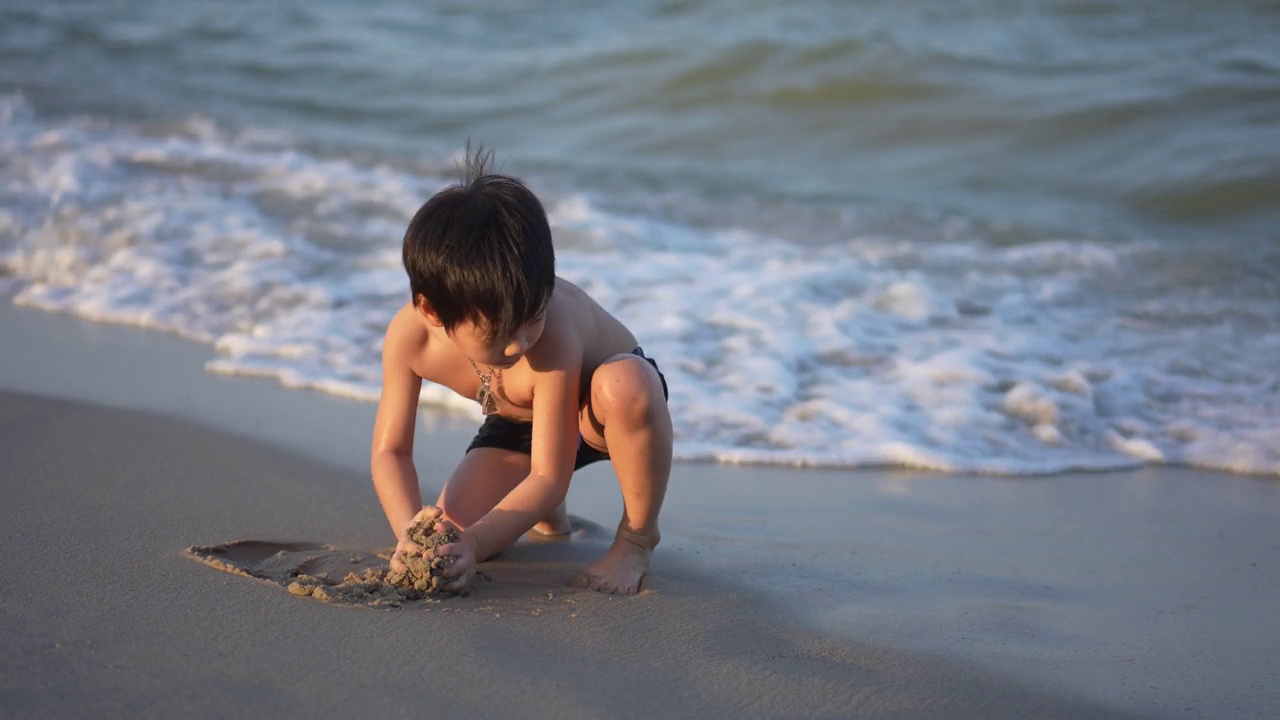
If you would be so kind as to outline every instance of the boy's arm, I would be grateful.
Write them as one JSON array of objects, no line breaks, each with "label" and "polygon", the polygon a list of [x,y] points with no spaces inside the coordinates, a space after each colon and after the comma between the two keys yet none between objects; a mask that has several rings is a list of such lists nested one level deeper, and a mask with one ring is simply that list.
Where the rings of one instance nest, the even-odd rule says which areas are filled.
[{"label": "boy's arm", "polygon": [[372,438],[370,464],[373,483],[381,505],[399,545],[406,540],[405,533],[422,504],[417,474],[413,462],[413,440],[421,380],[410,367],[413,341],[411,328],[399,314],[389,325],[384,341],[382,358],[383,384]]},{"label": "boy's arm", "polygon": [[543,339],[552,341],[536,358],[530,357],[530,364],[536,373],[534,389],[531,458],[531,473],[506,495],[495,508],[467,529],[464,534],[475,542],[476,560],[482,561],[507,548],[538,522],[548,517],[565,498],[574,465],[579,437],[578,425],[579,391],[582,350],[579,340],[571,332],[558,332],[549,326]]}]

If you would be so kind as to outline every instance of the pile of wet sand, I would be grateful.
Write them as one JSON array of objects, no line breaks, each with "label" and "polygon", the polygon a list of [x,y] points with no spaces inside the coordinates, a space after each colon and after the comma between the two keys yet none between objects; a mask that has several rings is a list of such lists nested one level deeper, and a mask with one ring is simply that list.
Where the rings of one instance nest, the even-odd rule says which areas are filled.
[{"label": "pile of wet sand", "polygon": [[[449,590],[444,584],[448,581],[439,574],[453,565],[455,558],[451,556],[429,557],[424,554],[402,554],[400,558],[402,565],[400,569],[393,569],[386,575],[386,582],[399,590],[400,594],[409,600],[417,600],[430,595],[441,593],[465,595],[468,591],[465,586],[459,590]],[[451,525],[439,523],[440,511],[433,507],[428,507],[419,512],[408,532],[409,539],[428,552],[440,546],[456,542],[460,539],[458,531]]]},{"label": "pile of wet sand", "polygon": [[388,552],[373,556],[313,543],[272,543],[250,540],[188,548],[187,553],[201,562],[221,570],[278,584],[294,595],[308,597],[325,602],[387,608],[401,607],[404,603],[433,602],[444,596],[469,594],[470,587],[447,589],[438,573],[452,565],[453,557],[425,557],[425,551],[459,540],[459,534],[455,527],[439,524],[439,510],[429,506],[417,515],[407,536],[423,549],[417,554],[401,555],[402,569],[388,570],[387,563],[393,556]]}]

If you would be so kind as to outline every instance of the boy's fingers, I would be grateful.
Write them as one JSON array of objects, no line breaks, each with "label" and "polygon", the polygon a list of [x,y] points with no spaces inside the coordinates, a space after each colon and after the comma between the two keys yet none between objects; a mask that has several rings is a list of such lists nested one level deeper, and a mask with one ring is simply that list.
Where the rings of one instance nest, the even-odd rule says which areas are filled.
[{"label": "boy's fingers", "polygon": [[438,570],[438,576],[446,578],[454,578],[464,574],[468,569],[461,563],[456,562],[446,567],[443,567]]},{"label": "boy's fingers", "polygon": [[443,515],[443,511],[438,506],[428,506],[421,509],[414,517],[413,522],[415,523],[421,520],[430,519],[437,519]]},{"label": "boy's fingers", "polygon": [[441,577],[448,578],[453,578],[466,575],[475,566],[471,563],[456,562],[458,558],[447,551],[448,546],[441,546],[436,549],[436,553],[435,557],[453,557],[455,562],[446,567],[439,568],[436,574]]},{"label": "boy's fingers", "polygon": [[465,547],[457,542],[442,544],[426,550],[432,557],[457,556],[464,555]]},{"label": "boy's fingers", "polygon": [[470,570],[456,566],[449,569],[446,574],[442,574],[442,577],[446,579],[445,587],[453,590],[465,588],[469,582],[473,574]]},{"label": "boy's fingers", "polygon": [[467,577],[462,577],[455,581],[445,585],[445,589],[446,589],[452,592],[456,592],[464,590],[467,585]]}]

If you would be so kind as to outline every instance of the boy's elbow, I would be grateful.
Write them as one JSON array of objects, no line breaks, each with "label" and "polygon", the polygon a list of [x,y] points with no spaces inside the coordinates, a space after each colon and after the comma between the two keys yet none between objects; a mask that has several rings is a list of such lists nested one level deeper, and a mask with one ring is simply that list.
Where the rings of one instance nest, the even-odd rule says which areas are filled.
[{"label": "boy's elbow", "polygon": [[382,467],[398,464],[406,459],[412,459],[411,450],[399,448],[389,448],[375,447],[371,450],[370,457],[370,471],[376,475]]},{"label": "boy's elbow", "polygon": [[535,473],[540,481],[540,485],[543,489],[542,495],[552,508],[564,501],[568,493],[572,473]]}]

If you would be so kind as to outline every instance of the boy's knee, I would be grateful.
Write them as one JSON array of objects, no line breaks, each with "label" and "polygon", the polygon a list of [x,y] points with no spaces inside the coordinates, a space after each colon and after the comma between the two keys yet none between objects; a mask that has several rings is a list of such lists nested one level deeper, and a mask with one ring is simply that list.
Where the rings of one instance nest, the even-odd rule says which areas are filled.
[{"label": "boy's knee", "polygon": [[651,422],[657,410],[663,406],[661,383],[652,367],[642,358],[628,355],[606,362],[597,369],[592,380],[592,402],[597,414],[605,417],[607,422],[639,425]]}]

